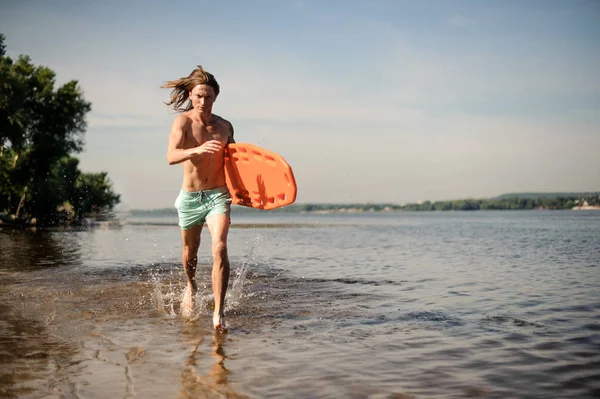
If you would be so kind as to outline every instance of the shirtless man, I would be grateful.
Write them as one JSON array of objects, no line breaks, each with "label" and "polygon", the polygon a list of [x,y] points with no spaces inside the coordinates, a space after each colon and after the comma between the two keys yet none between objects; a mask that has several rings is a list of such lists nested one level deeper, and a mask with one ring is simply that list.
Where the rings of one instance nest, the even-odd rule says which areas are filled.
[{"label": "shirtless man", "polygon": [[197,288],[195,276],[201,232],[204,224],[208,227],[211,236],[213,261],[212,282],[214,301],[213,325],[215,329],[225,329],[224,316],[225,297],[228,285],[230,268],[227,251],[227,238],[230,221],[230,212],[231,198],[227,189],[224,171],[224,147],[233,141],[233,128],[230,122],[212,113],[213,104],[219,93],[219,86],[213,75],[205,71],[199,64],[189,76],[165,83],[162,88],[173,88],[168,105],[181,112],[173,121],[168,143],[167,160],[170,165],[182,163],[183,167],[183,183],[175,204],[178,213],[183,243],[182,260],[188,283],[182,304],[182,316],[191,317]]}]

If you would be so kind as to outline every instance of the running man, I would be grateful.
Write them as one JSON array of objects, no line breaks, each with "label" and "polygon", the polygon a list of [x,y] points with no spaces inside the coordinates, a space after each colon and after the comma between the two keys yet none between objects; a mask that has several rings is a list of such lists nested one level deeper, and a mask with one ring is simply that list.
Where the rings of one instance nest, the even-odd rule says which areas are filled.
[{"label": "running man", "polygon": [[234,143],[234,131],[230,122],[212,113],[212,108],[220,89],[215,77],[199,65],[186,77],[167,82],[161,87],[172,89],[170,101],[166,104],[181,113],[174,118],[168,142],[167,160],[170,165],[183,164],[183,181],[180,193],[175,201],[183,242],[182,261],[188,283],[182,304],[181,314],[185,317],[192,317],[195,295],[197,291],[195,275],[202,228],[205,222],[211,235],[213,260],[212,277],[212,284],[214,299],[213,325],[215,329],[225,329],[224,315],[225,299],[228,284],[230,269],[227,250],[227,239],[230,222],[231,198],[226,185],[224,169],[224,147],[229,143]]}]

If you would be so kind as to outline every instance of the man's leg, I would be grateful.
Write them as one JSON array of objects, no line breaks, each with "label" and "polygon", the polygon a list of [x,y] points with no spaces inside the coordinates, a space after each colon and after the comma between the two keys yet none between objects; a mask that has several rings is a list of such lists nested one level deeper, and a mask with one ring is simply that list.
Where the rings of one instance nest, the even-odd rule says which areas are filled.
[{"label": "man's leg", "polygon": [[192,314],[194,306],[194,299],[197,289],[197,285],[195,279],[195,275],[197,263],[197,255],[200,244],[200,237],[203,225],[201,224],[186,230],[181,229],[183,242],[182,259],[182,263],[185,271],[188,283],[182,303],[182,315],[189,318]]},{"label": "man's leg", "polygon": [[213,325],[216,329],[225,328],[223,321],[223,316],[225,305],[225,298],[228,284],[230,269],[227,250],[227,238],[230,221],[229,216],[224,214],[214,214],[207,219],[207,224],[211,235],[213,260],[212,279],[213,290],[215,305],[213,316]]}]

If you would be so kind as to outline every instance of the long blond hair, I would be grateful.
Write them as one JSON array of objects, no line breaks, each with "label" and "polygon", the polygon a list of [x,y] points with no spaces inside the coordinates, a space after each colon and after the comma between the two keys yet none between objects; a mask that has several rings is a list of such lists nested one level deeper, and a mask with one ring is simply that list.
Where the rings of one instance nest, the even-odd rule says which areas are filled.
[{"label": "long blond hair", "polygon": [[[183,112],[192,109],[191,101],[189,101],[189,93],[193,88],[199,84],[205,84],[211,86],[215,92],[215,96],[218,96],[220,89],[219,85],[214,76],[210,73],[204,70],[201,65],[197,65],[197,68],[195,69],[186,77],[164,83],[160,88],[171,88],[172,90],[169,102],[165,103],[166,105],[171,106],[177,111]],[[187,100],[187,105],[183,105]]]}]

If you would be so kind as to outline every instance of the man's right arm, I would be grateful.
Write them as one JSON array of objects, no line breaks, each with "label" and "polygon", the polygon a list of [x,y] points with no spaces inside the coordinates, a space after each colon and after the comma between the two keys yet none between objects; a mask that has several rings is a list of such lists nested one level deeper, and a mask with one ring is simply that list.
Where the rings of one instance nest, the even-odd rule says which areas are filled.
[{"label": "man's right arm", "polygon": [[214,140],[208,141],[199,146],[186,149],[183,148],[184,138],[184,131],[187,120],[186,116],[180,115],[174,119],[169,137],[167,156],[168,163],[171,165],[177,164],[203,154],[214,153],[220,149],[220,143]]}]

